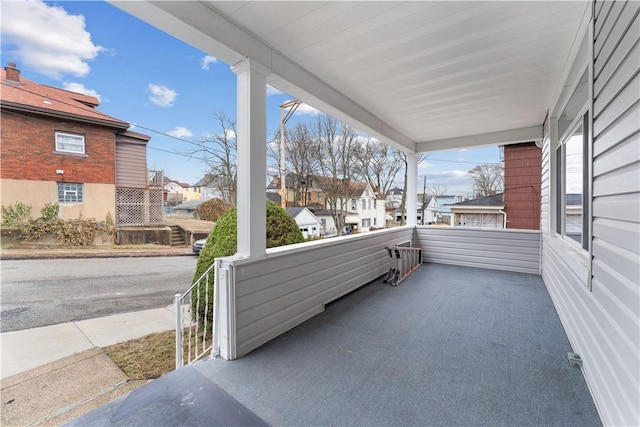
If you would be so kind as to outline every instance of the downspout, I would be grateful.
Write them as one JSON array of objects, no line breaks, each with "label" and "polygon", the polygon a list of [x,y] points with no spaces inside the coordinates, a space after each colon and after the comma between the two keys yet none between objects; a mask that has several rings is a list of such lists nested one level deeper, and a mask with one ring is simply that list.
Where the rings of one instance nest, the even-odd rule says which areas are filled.
[{"label": "downspout", "polygon": [[504,210],[500,210],[499,213],[501,213],[503,216],[503,229],[506,229],[507,227],[507,214]]}]

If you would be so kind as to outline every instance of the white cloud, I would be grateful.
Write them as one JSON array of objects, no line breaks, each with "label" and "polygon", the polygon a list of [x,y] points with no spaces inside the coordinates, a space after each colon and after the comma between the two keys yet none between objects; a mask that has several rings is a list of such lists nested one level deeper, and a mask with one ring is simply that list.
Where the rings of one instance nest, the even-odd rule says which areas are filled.
[{"label": "white cloud", "polygon": [[461,152],[465,152],[469,149],[464,148],[466,149],[460,149],[457,151]]},{"label": "white cloud", "polygon": [[268,96],[277,95],[281,95],[285,93],[269,85],[267,85],[267,98]]},{"label": "white cloud", "polygon": [[74,82],[64,82],[62,87],[66,90],[86,95],[96,97],[100,103],[101,101],[101,97],[96,91],[92,89],[86,88],[83,84]]},{"label": "white cloud", "polygon": [[209,70],[211,64],[215,64],[218,61],[216,57],[209,55],[207,55],[202,58],[201,63],[201,69],[205,70]]},{"label": "white cloud", "polygon": [[173,104],[178,94],[174,90],[170,89],[163,85],[159,85],[151,83],[147,86],[150,92],[149,100],[154,104],[158,106],[165,107],[169,107],[173,106]]},{"label": "white cloud", "polygon": [[176,127],[172,130],[167,132],[168,135],[178,138],[182,138],[189,137],[193,136],[193,133],[191,131],[184,127],[180,126]]},{"label": "white cloud", "polygon": [[295,114],[308,115],[315,115],[320,113],[320,111],[304,103],[301,103],[297,109],[295,113]]},{"label": "white cloud", "polygon": [[18,61],[18,67],[27,67],[55,79],[61,79],[63,75],[85,76],[90,72],[90,67],[87,61],[95,59],[104,48],[92,42],[90,33],[86,31],[84,15],[70,15],[61,6],[50,6],[38,0],[26,1],[2,1],[2,19],[1,34],[3,49]]}]

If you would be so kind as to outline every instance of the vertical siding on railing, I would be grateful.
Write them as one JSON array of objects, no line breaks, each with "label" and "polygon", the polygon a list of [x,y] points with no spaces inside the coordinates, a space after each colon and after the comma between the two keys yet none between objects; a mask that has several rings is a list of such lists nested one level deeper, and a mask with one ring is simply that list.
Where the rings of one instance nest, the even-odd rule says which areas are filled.
[{"label": "vertical siding on railing", "polygon": [[416,230],[418,244],[423,249],[423,261],[473,267],[512,271],[536,274],[540,274],[540,232],[529,230],[507,230],[477,229],[458,227],[418,226]]},{"label": "vertical siding on railing", "polygon": [[637,425],[640,421],[640,294],[640,116],[639,104],[640,40],[639,1],[599,2],[595,4],[594,43],[593,120],[593,191],[591,293],[588,287],[588,277],[581,277],[568,261],[572,251],[545,229],[543,277],[574,350],[582,355],[584,372],[605,425]]},{"label": "vertical siding on railing", "polygon": [[239,260],[234,262],[235,277],[236,345],[236,357],[241,356],[324,310],[324,305],[385,274],[389,267],[389,259],[385,246],[413,238],[413,228],[402,228],[397,230],[386,230],[308,244],[302,249],[296,248],[279,250],[260,261],[247,261]]}]

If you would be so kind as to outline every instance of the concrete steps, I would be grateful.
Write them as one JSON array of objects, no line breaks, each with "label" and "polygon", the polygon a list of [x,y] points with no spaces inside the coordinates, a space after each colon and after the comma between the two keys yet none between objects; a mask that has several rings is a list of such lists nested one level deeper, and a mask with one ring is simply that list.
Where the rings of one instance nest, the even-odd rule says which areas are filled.
[{"label": "concrete steps", "polygon": [[179,226],[175,225],[170,225],[171,231],[171,246],[173,247],[182,246],[186,246],[186,242],[185,242],[182,230]]}]

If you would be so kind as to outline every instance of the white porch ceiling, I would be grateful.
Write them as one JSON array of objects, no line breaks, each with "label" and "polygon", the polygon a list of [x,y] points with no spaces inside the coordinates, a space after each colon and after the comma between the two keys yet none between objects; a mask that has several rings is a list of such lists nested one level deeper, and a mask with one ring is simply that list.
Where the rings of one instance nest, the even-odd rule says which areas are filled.
[{"label": "white porch ceiling", "polygon": [[218,58],[231,64],[250,56],[271,69],[270,84],[393,145],[421,151],[527,140],[541,137],[541,126],[547,110],[557,94],[572,43],[589,2],[579,1],[376,2],[247,1],[167,2],[116,2],[115,5]]}]

